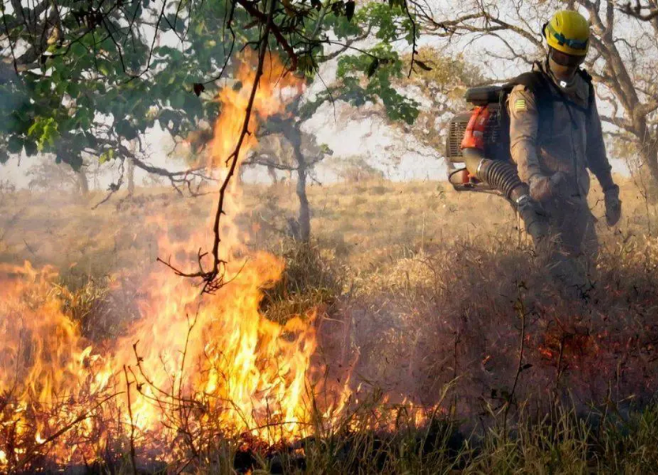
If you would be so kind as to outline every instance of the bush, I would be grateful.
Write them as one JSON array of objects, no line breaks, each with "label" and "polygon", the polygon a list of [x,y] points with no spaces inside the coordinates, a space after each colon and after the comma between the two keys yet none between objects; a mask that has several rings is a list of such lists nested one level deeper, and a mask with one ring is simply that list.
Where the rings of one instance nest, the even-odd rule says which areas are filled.
[{"label": "bush", "polygon": [[262,309],[271,320],[282,322],[295,315],[304,315],[320,307],[331,305],[340,294],[342,289],[342,269],[337,265],[333,252],[322,250],[315,244],[290,240],[284,243],[282,255],[285,261],[285,270],[281,280],[271,289],[265,290],[265,296],[262,303]]}]

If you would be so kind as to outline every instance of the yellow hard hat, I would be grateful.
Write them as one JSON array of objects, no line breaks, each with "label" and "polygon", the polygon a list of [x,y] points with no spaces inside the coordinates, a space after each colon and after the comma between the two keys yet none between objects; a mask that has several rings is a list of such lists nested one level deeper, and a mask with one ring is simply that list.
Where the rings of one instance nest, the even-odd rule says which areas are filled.
[{"label": "yellow hard hat", "polygon": [[563,10],[555,13],[549,22],[544,25],[543,30],[543,34],[546,39],[549,46],[557,50],[570,55],[579,56],[585,56],[588,52],[590,33],[590,26],[588,21],[579,12],[568,10]]}]

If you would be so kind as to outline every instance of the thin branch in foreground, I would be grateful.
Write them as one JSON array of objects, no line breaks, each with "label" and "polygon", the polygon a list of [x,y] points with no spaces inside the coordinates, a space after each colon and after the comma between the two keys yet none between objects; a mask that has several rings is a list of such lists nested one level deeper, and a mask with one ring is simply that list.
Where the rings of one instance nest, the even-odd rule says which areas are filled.
[{"label": "thin branch in foreground", "polygon": [[110,395],[100,401],[94,406],[88,410],[81,413],[71,422],[50,436],[45,440],[39,444],[37,446],[34,450],[29,453],[21,460],[17,464],[14,471],[18,472],[42,453],[38,450],[57,440],[61,436],[83,421],[91,417],[94,411],[99,408],[108,401],[123,393],[119,392]]},{"label": "thin branch in foreground", "polygon": [[268,49],[269,34],[272,29],[274,14],[278,0],[271,0],[270,6],[263,33],[260,39],[260,48],[257,68],[242,127],[235,149],[226,161],[229,169],[220,188],[218,201],[213,228],[214,238],[212,253],[213,262],[211,270],[205,270],[202,263],[202,257],[206,254],[199,251],[198,256],[199,272],[185,272],[158,258],[158,261],[164,263],[179,276],[191,278],[201,278],[204,284],[201,293],[213,293],[224,286],[224,267],[226,262],[219,258],[219,246],[221,242],[220,229],[221,217],[224,213],[224,204],[226,192],[229,184],[237,169],[241,149],[246,136],[250,134],[249,124],[256,95],[263,72],[265,59]]},{"label": "thin branch in foreground", "polygon": [[128,410],[130,421],[130,457],[132,468],[133,474],[136,475],[137,473],[135,443],[134,437],[135,429],[130,391],[130,387],[132,383],[129,380],[126,365],[124,365],[123,368],[126,384],[126,392],[127,398]]}]

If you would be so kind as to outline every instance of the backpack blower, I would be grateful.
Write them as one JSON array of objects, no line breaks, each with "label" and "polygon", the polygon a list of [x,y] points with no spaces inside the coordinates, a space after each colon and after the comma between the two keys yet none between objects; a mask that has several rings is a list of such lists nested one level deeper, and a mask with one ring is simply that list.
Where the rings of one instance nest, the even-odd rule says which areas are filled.
[{"label": "backpack blower", "polygon": [[[501,87],[497,86],[474,87],[466,91],[465,100],[474,106],[472,110],[456,114],[450,121],[446,145],[446,156],[450,164],[449,181],[457,191],[478,191],[499,194],[509,201],[521,216],[526,226],[526,230],[537,245],[548,233],[547,216],[541,205],[530,197],[528,185],[521,181],[510,154],[509,117],[506,104],[507,97],[516,83],[510,83]],[[464,165],[455,169],[456,164]]]}]

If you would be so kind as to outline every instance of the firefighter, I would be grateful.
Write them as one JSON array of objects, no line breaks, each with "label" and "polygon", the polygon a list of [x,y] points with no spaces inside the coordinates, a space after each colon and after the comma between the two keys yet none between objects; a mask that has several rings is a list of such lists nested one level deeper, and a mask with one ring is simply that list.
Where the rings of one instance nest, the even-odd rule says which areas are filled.
[{"label": "firefighter", "polygon": [[[588,169],[594,174],[603,188],[607,222],[609,226],[615,225],[621,217],[621,202],[619,198],[619,187],[614,183],[603,140],[601,123],[597,110],[591,78],[580,66],[586,57],[590,41],[590,30],[588,21],[576,11],[558,11],[542,29],[548,46],[548,54],[545,60],[534,65],[533,71],[538,72],[536,85],[516,85],[507,98],[510,117],[510,153],[517,165],[520,178],[529,185],[531,196],[541,204],[547,212],[549,221],[550,263],[554,275],[567,283],[581,287],[587,283],[582,265],[591,263],[599,248],[594,227],[595,220],[589,208],[587,200],[590,184]],[[574,259],[583,256],[589,259]]]}]

